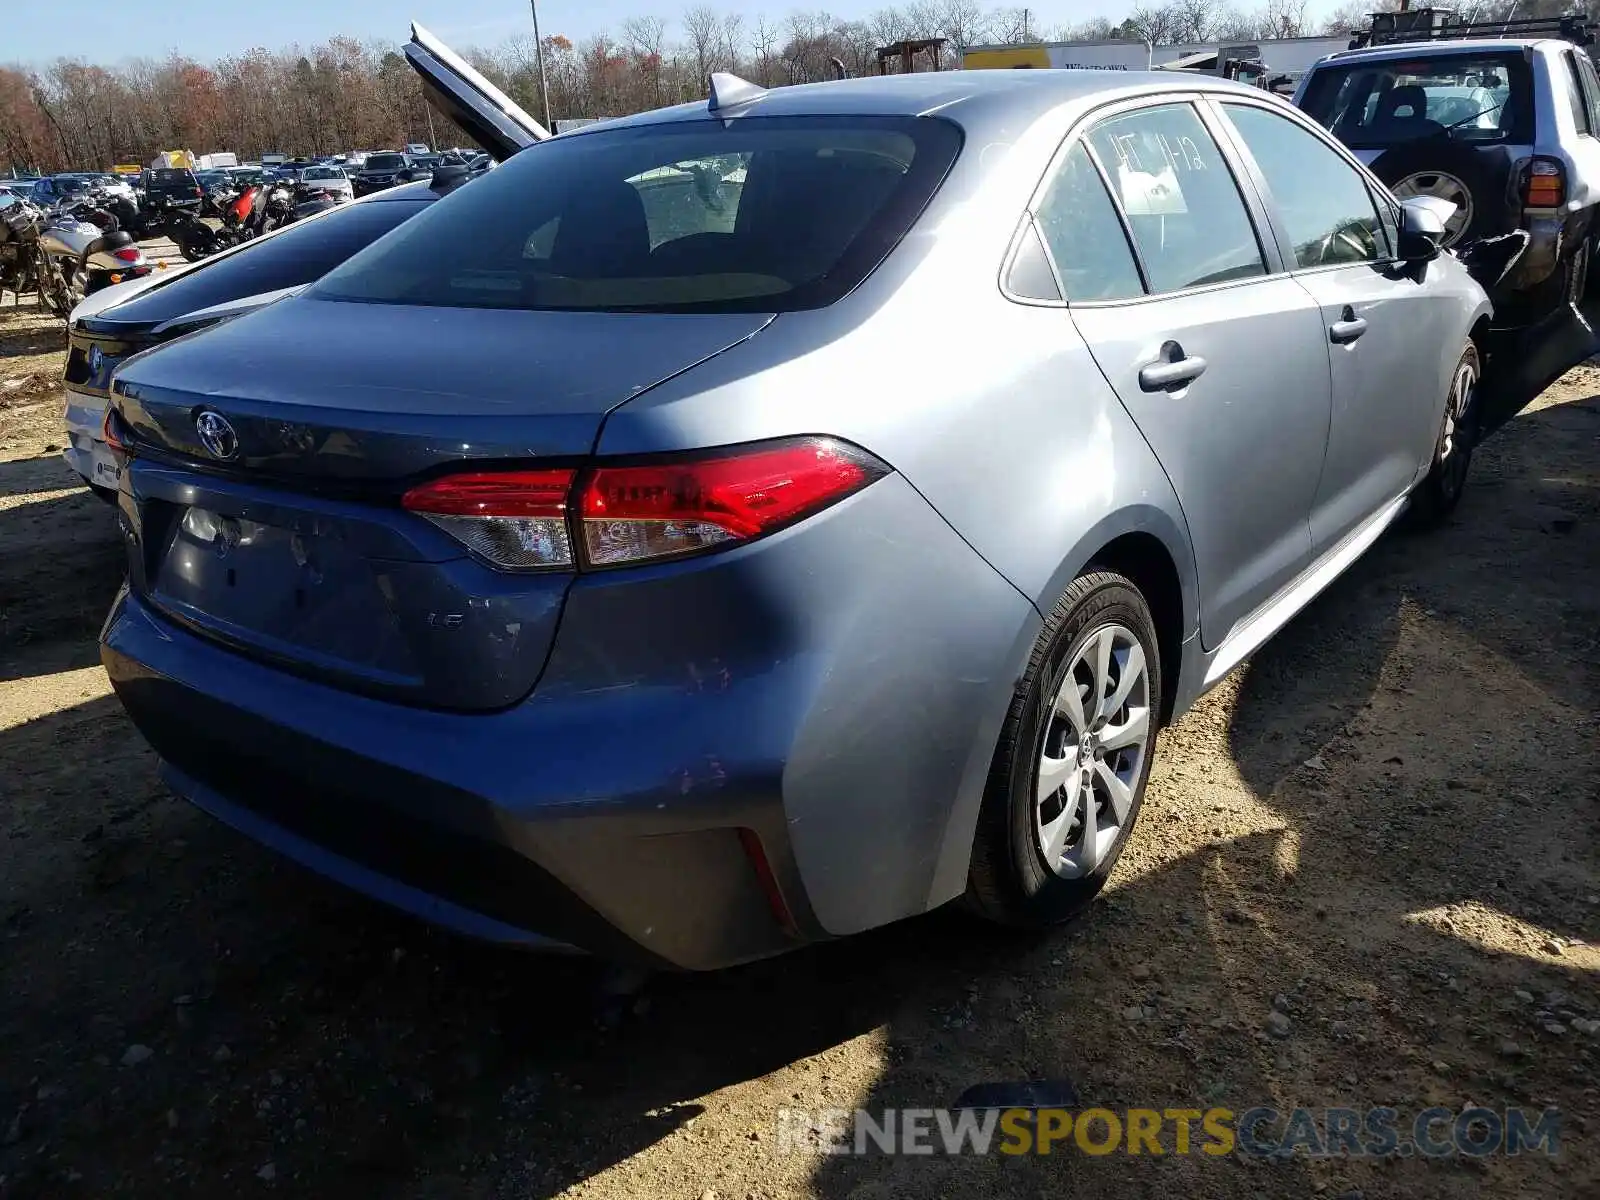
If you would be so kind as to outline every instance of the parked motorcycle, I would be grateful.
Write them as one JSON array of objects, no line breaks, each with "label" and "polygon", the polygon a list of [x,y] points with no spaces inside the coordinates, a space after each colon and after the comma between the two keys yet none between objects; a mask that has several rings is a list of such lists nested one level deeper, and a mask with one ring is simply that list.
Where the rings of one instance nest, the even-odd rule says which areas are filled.
[{"label": "parked motorcycle", "polygon": [[65,318],[83,298],[117,282],[150,274],[151,267],[131,233],[120,228],[115,215],[90,200],[66,204],[48,213],[38,234],[37,284],[41,298],[57,316]]},{"label": "parked motorcycle", "polygon": [[344,193],[313,188],[303,191],[298,201],[293,206],[289,220],[298,220],[350,202],[350,196]]},{"label": "parked motorcycle", "polygon": [[9,202],[0,199],[0,295],[9,290],[20,299],[21,294],[28,291],[39,292],[40,261],[39,234],[44,222],[43,211],[22,197],[11,197]]},{"label": "parked motorcycle", "polygon": [[264,187],[256,185],[247,188],[231,199],[213,198],[222,223],[216,228],[194,213],[175,211],[169,225],[168,234],[176,244],[185,261],[194,262],[256,236],[260,231],[258,222],[252,220]]}]

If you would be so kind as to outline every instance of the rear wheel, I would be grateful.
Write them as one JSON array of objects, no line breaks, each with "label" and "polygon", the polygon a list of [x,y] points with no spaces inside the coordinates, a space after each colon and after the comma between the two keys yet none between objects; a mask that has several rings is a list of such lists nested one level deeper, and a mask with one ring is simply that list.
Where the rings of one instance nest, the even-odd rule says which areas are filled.
[{"label": "rear wheel", "polygon": [[969,871],[968,901],[983,915],[1009,925],[1042,926],[1065,920],[1086,907],[1104,885],[1137,819],[1154,751],[1162,694],[1158,640],[1147,603],[1132,582],[1112,572],[1094,571],[1075,580],[1046,621],[1012,704],[991,769]]},{"label": "rear wheel", "polygon": [[1480,424],[1478,386],[1481,376],[1479,353],[1476,344],[1469,341],[1464,348],[1452,376],[1439,435],[1429,473],[1413,493],[1408,518],[1414,528],[1428,528],[1442,523],[1461,501]]},{"label": "rear wheel", "polygon": [[45,254],[42,258],[42,276],[40,280],[41,295],[56,316],[66,318],[82,297],[80,288],[76,283],[77,273],[76,265]]}]

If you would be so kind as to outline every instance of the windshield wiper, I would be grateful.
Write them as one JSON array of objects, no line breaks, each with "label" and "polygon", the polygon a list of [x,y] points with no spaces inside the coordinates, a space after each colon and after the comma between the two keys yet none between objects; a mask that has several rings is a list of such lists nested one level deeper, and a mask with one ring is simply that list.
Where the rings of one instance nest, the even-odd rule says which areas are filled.
[{"label": "windshield wiper", "polygon": [[1505,107],[1506,101],[1501,101],[1479,112],[1472,114],[1461,120],[1444,127],[1441,132],[1448,133],[1460,127]]}]

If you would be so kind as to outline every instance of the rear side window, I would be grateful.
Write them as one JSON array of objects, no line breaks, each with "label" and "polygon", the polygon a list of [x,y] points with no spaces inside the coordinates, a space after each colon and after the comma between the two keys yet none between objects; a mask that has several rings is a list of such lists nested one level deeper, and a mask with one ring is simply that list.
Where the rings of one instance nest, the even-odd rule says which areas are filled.
[{"label": "rear side window", "polygon": [[107,316],[119,322],[158,323],[217,304],[312,282],[428,206],[426,201],[397,200],[352,204],[292,226],[271,237],[228,256],[207,261],[112,310]]},{"label": "rear side window", "polygon": [[1152,292],[1167,292],[1263,275],[1266,267],[1250,216],[1229,167],[1192,105],[1174,104],[1139,110],[1107,119],[1092,128],[1089,138],[1111,181],[1123,214],[1127,216]]},{"label": "rear side window", "polygon": [[1590,132],[1600,131],[1600,78],[1592,61],[1587,54],[1577,54],[1576,61],[1583,88],[1585,101],[1588,111]]},{"label": "rear side window", "polygon": [[357,257],[319,283],[314,294],[328,298],[388,303],[495,308],[640,311],[785,311],[824,306],[853,289],[900,240],[939,185],[960,149],[960,129],[942,119],[906,117],[746,117],[729,123],[687,122],[611,129],[557,138],[530,148],[442,202],[395,238]]},{"label": "rear side window", "polygon": [[1144,290],[1134,257],[1119,217],[1101,177],[1082,141],[1076,144],[1057,169],[1035,216],[1069,301],[1112,300],[1142,295]]},{"label": "rear side window", "polygon": [[1567,68],[1561,73],[1564,77],[1563,86],[1567,94],[1569,107],[1576,131],[1581,135],[1588,135],[1594,132],[1591,122],[1575,51],[1568,50],[1563,57]]},{"label": "rear side window", "polygon": [[1332,149],[1303,128],[1283,116],[1252,105],[1227,104],[1223,107],[1264,176],[1294,249],[1296,265],[1302,268],[1375,261],[1386,255],[1387,248],[1365,179]]}]

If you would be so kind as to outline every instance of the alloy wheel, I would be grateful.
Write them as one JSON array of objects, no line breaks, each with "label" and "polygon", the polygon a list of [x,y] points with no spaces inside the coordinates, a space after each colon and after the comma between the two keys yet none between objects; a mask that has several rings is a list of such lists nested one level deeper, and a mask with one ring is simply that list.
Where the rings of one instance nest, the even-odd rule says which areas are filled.
[{"label": "alloy wheel", "polygon": [[1439,451],[1439,463],[1443,471],[1442,482],[1447,493],[1454,495],[1464,484],[1470,448],[1467,444],[1478,382],[1478,371],[1475,357],[1467,355],[1458,363],[1447,400]]},{"label": "alloy wheel", "polygon": [[1074,649],[1048,714],[1035,782],[1035,827],[1037,847],[1046,864],[1060,877],[1075,879],[1091,875],[1130,828],[1134,795],[1153,734],[1150,689],[1144,651],[1137,637],[1123,625],[1109,623],[1090,632]]},{"label": "alloy wheel", "polygon": [[1455,210],[1445,224],[1444,246],[1451,247],[1460,240],[1472,223],[1474,208],[1471,192],[1462,180],[1450,173],[1439,171],[1424,171],[1414,173],[1398,181],[1391,189],[1394,195],[1401,200],[1415,197],[1428,196],[1445,200],[1455,205]]}]

